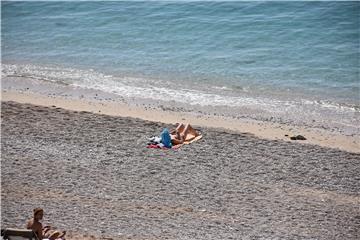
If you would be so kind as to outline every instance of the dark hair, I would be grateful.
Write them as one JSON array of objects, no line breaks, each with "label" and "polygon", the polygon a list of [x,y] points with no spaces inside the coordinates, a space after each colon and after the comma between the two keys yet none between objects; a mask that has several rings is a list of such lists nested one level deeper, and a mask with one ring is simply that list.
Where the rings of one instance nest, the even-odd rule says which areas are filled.
[{"label": "dark hair", "polygon": [[35,208],[34,210],[33,208],[34,216],[38,213],[41,212],[43,212],[43,209],[41,208]]}]

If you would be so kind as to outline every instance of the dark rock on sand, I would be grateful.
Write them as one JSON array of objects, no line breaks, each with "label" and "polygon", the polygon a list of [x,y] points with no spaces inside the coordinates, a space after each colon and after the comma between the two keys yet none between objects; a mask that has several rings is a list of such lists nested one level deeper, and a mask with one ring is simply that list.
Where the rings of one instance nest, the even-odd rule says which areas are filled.
[{"label": "dark rock on sand", "polygon": [[307,139],[303,136],[301,135],[298,135],[290,137],[291,140],[305,140]]}]

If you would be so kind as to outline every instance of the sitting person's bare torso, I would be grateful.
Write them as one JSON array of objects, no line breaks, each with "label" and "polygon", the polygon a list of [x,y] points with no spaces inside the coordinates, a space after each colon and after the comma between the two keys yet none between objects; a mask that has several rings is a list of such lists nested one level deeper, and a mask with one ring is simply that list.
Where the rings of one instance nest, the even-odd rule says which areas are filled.
[{"label": "sitting person's bare torso", "polygon": [[66,231],[61,232],[53,229],[52,230],[50,226],[45,226],[44,229],[42,223],[39,221],[43,219],[43,210],[40,208],[35,208],[34,211],[34,217],[27,221],[26,228],[29,229],[33,230],[39,240],[46,239],[53,240],[60,239],[64,237],[66,233]]},{"label": "sitting person's bare torso", "polygon": [[26,228],[29,229],[33,230],[36,235],[38,238],[39,239],[43,239],[42,228],[42,224],[40,221],[43,217],[43,210],[39,208],[35,208],[37,209],[34,209],[34,217],[27,222]]}]

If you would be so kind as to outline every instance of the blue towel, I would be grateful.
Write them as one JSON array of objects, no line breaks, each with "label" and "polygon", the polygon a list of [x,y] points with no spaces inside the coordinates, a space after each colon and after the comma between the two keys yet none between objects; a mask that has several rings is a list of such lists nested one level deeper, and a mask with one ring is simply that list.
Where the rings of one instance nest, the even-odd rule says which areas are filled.
[{"label": "blue towel", "polygon": [[165,147],[170,148],[172,147],[171,138],[170,134],[167,128],[165,128],[162,132],[160,136],[161,138],[161,142]]}]

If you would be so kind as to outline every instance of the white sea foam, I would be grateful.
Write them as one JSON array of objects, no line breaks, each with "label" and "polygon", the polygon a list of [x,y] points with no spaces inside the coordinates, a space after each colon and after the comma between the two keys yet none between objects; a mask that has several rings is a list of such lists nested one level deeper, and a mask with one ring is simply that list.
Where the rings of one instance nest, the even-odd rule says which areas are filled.
[{"label": "white sea foam", "polygon": [[165,81],[160,79],[151,79],[127,76],[121,77],[102,73],[91,69],[87,70],[66,68],[51,66],[2,64],[2,76],[11,76],[31,78],[55,83],[66,84],[76,87],[94,89],[119,95],[128,98],[137,98],[167,101],[174,101],[190,105],[211,106],[223,106],[238,107],[255,108],[275,114],[323,111],[331,111],[335,113],[341,112],[350,113],[359,112],[359,108],[355,106],[348,106],[330,102],[325,100],[317,101],[303,99],[299,100],[294,99],[282,100],[265,96],[252,96],[248,94],[230,95],[226,93],[232,89],[227,86],[211,88],[217,91],[212,92],[207,89],[190,89],[190,87],[173,87]]},{"label": "white sea foam", "polygon": [[110,78],[113,76],[99,73],[91,69],[89,70],[82,70],[76,69],[55,67],[43,66],[30,65],[30,64],[25,65],[3,64],[2,67],[2,75],[7,76],[26,77],[40,80],[49,81],[56,83],[61,83],[72,84],[83,81],[85,79],[89,82],[96,82],[97,79],[105,79]]}]

